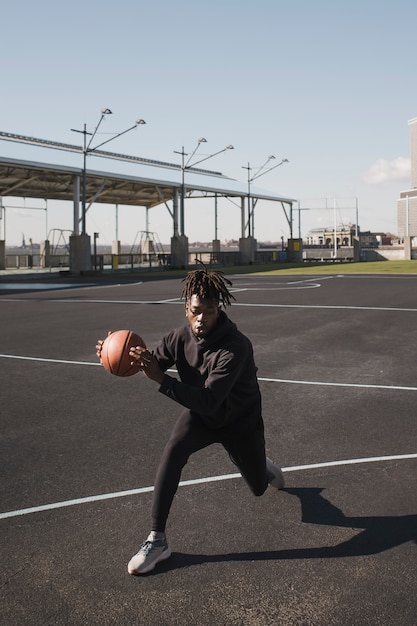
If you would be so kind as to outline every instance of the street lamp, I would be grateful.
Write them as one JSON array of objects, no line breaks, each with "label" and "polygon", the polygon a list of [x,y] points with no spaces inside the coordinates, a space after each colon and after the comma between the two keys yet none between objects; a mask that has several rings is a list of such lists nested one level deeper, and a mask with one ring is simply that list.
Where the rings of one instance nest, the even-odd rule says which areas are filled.
[{"label": "street lamp", "polygon": [[[101,116],[93,132],[91,133],[87,131],[86,123],[84,125],[83,130],[71,129],[71,131],[83,134],[83,158],[82,181],[82,233],[86,233],[86,163],[87,155],[95,151],[102,146],[134,129],[139,125],[146,124],[146,122],[142,119],[136,120],[134,125],[93,147],[91,145],[105,116],[112,114],[112,112],[108,107],[101,110]],[[89,135],[90,139],[87,144],[87,135]]]},{"label": "street lamp", "polygon": [[301,221],[301,211],[308,211],[311,209],[308,207],[303,207],[303,209],[300,205],[300,201],[297,202],[298,206],[297,211],[298,209],[298,237],[300,241],[302,240]]},{"label": "street lamp", "polygon": [[276,157],[273,155],[269,155],[265,163],[259,167],[253,176],[250,175],[251,170],[250,163],[246,166],[241,167],[248,170],[248,192],[247,196],[248,216],[248,220],[247,224],[248,230],[248,236],[251,236],[251,219],[252,221],[252,237],[254,233],[254,206],[251,211],[250,205],[251,203],[251,183],[258,178],[284,164],[289,162],[289,160],[285,158],[283,159],[277,164],[267,169],[265,169],[271,160],[275,160]]},{"label": "street lamp", "polygon": [[[203,137],[199,138],[196,146],[191,154],[185,153],[183,146],[181,151],[173,151],[177,154],[180,154],[182,158],[181,167],[182,176],[181,187],[180,221],[180,234],[185,235],[184,203],[185,197],[185,170],[193,168],[194,166],[214,157],[228,150],[234,149],[234,146],[230,144],[224,148],[210,155],[204,157],[192,163],[191,161],[202,143],[206,143],[208,141]],[[189,156],[186,162],[185,160],[185,156]]]}]

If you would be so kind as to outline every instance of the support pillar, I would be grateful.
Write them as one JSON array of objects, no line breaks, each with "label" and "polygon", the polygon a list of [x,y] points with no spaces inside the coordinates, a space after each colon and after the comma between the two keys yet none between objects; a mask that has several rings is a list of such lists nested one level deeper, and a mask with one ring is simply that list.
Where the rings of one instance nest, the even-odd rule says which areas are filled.
[{"label": "support pillar", "polygon": [[412,260],[412,256],[411,252],[412,250],[411,239],[413,239],[409,236],[405,236],[404,239],[404,260]]},{"label": "support pillar", "polygon": [[221,248],[221,243],[219,239],[215,239],[213,240],[212,241],[212,253],[211,258],[212,262],[216,263],[220,263],[221,261],[221,254],[220,256]]},{"label": "support pillar", "polygon": [[303,252],[302,239],[298,239],[290,238],[287,245],[287,261],[292,262],[301,263],[303,259]]},{"label": "support pillar", "polygon": [[5,240],[0,240],[0,270],[5,270],[6,268],[6,244]]},{"label": "support pillar", "polygon": [[353,236],[353,252],[354,262],[359,262],[360,260],[361,247],[360,246],[360,237],[355,236],[354,238]]},{"label": "support pillar", "polygon": [[120,240],[113,240],[111,249],[112,251],[112,269],[117,270],[119,267],[119,257],[121,253],[121,244]]},{"label": "support pillar", "polygon": [[215,239],[213,240],[212,241],[212,249],[213,253],[219,253],[221,249],[220,239]]},{"label": "support pillar", "polygon": [[50,248],[50,244],[49,240],[44,240],[46,241],[41,242],[40,251],[40,255],[41,267],[46,268],[51,266]]},{"label": "support pillar", "polygon": [[241,238],[244,238],[246,233],[245,220],[245,200],[242,196],[241,201]]},{"label": "support pillar", "polygon": [[179,233],[178,226],[179,217],[178,212],[179,201],[178,203],[179,198],[178,189],[176,189],[173,198],[173,238],[178,237]]},{"label": "support pillar", "polygon": [[114,255],[120,255],[121,253],[121,244],[120,240],[114,240],[113,239],[111,248],[113,256]]},{"label": "support pillar", "polygon": [[171,238],[171,267],[177,269],[185,269],[188,265],[188,253],[189,255],[188,238],[184,235],[179,235]]},{"label": "support pillar", "polygon": [[241,237],[239,240],[239,264],[251,264],[255,262],[255,258],[257,247],[257,241],[255,238],[248,236],[250,237]]},{"label": "support pillar", "polygon": [[79,228],[80,212],[79,208],[80,204],[80,178],[77,174],[74,178],[73,195],[73,231],[74,235],[79,235]]},{"label": "support pillar", "polygon": [[70,235],[70,273],[76,275],[85,272],[91,271],[92,267],[91,258],[91,245],[90,236],[85,233],[78,235]]}]

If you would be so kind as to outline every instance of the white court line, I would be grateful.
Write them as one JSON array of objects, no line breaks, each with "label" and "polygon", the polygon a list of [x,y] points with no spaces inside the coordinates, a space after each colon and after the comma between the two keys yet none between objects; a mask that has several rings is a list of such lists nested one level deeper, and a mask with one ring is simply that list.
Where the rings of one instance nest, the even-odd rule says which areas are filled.
[{"label": "white court line", "polygon": [[[20,282],[5,282],[0,284],[0,290],[20,290],[37,291],[41,290],[43,291],[68,289],[74,291],[74,290],[95,289],[103,289],[124,286],[123,283],[103,285],[95,283],[46,283],[32,282],[28,283]],[[129,283],[129,286],[135,286],[143,284],[143,281],[139,281],[134,283]]]},{"label": "white court line", "polygon": [[387,389],[392,390],[398,390],[417,391],[417,387],[389,385],[366,384],[362,383],[344,383],[334,382],[312,381],[296,380],[272,378],[258,377],[258,381],[269,382],[275,382],[289,384],[311,385],[324,386],[350,387],[359,388]]},{"label": "white court line", "polygon": [[[254,287],[254,281],[238,283],[234,282],[239,286],[231,288],[231,291],[259,291],[284,290],[288,288],[292,290],[303,289],[320,288],[323,281],[338,278],[343,278],[343,275],[336,275],[334,276],[328,276],[307,278],[290,280],[286,282],[274,281],[276,282],[269,281],[262,283],[260,278],[256,282],[256,287]],[[278,287],[273,287],[273,285],[278,285]]]},{"label": "white court line", "polygon": [[244,307],[260,307],[283,308],[319,309],[318,310],[324,309],[335,310],[362,310],[366,311],[411,312],[417,312],[417,308],[386,307],[359,306],[343,305],[315,305],[295,304],[291,304],[247,303],[235,302],[237,303],[233,303],[233,307],[239,306]]},{"label": "white court line", "polygon": [[[13,291],[17,290],[34,291],[45,291],[66,289],[73,288],[77,289],[84,287],[82,284],[78,284],[52,283],[30,283],[19,282],[15,283],[0,283],[0,291],[2,290]],[[90,285],[84,285],[88,288],[92,288],[96,285],[92,284]]]},{"label": "white court line", "polygon": [[[359,383],[344,383],[336,382],[316,381],[296,380],[265,377],[258,377],[258,381],[265,382],[273,382],[285,384],[294,384],[320,386],[353,387],[353,388],[380,389],[410,391],[417,391],[417,387],[392,385],[383,385]],[[95,362],[75,361],[70,360],[35,357],[17,355],[3,354],[0,353],[0,358],[45,362],[64,364],[77,365],[97,366],[102,367],[101,363],[99,361]],[[178,372],[174,369],[168,369],[167,372],[177,374]]]},{"label": "white court line", "polygon": [[298,281],[296,282],[291,282],[276,286],[271,285],[265,286],[260,285],[255,287],[251,286],[246,286],[234,287],[230,289],[231,293],[242,292],[262,291],[265,292],[277,291],[292,290],[290,291],[318,288],[322,287],[320,283],[305,284],[304,281]]},{"label": "white court line", "polygon": [[8,358],[13,359],[34,361],[47,362],[66,364],[82,365],[93,366],[101,366],[101,363],[97,362],[91,362],[77,361],[57,359],[37,357],[24,356],[4,354],[0,354],[0,358]]},{"label": "white court line", "polygon": [[[40,512],[82,504],[147,493],[154,491],[154,486],[128,490],[75,499],[22,509],[0,513],[0,519],[10,518]],[[417,453],[411,453],[411,454],[385,456],[353,459],[303,465],[281,468],[286,473],[292,472],[346,465],[350,465],[366,463],[383,462],[395,460],[400,460],[417,459]],[[239,478],[241,477],[241,473],[234,473],[184,481],[180,481],[179,486],[187,486]]]},{"label": "white court line", "polygon": [[[301,309],[328,310],[346,310],[369,311],[398,312],[417,312],[417,308],[385,307],[362,306],[342,305],[317,305],[295,304],[248,303],[234,302],[232,307],[250,307],[292,309],[290,308]],[[158,304],[179,304],[184,306],[184,302],[178,298],[159,300],[118,300],[96,299],[49,299],[46,301],[54,303],[75,304],[93,303],[102,304],[111,304],[115,305],[120,304],[124,305],[131,304],[137,305]],[[33,302],[33,299],[13,298],[0,298],[0,302]],[[245,288],[238,291],[250,291]]]},{"label": "white court line", "polygon": [[36,300],[28,298],[0,298],[0,302],[35,302],[44,301],[52,303],[75,304],[91,303],[104,304],[137,304],[135,305],[144,304],[182,304],[184,307],[184,302],[177,298],[158,300],[114,300],[91,298],[87,299],[81,298],[69,298],[65,299],[59,298],[55,299],[45,298],[37,298]]}]

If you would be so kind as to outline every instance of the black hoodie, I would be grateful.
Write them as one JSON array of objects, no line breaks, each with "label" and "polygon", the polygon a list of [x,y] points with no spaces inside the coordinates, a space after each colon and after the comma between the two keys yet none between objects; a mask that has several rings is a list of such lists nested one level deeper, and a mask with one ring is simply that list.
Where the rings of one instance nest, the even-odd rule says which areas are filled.
[{"label": "black hoodie", "polygon": [[165,336],[155,351],[155,355],[163,372],[175,364],[181,381],[166,374],[158,391],[199,415],[204,424],[213,429],[224,429],[236,436],[263,425],[261,414],[261,398],[257,380],[252,345],[249,339],[239,331],[236,325],[221,311],[217,322],[212,330],[205,338],[199,339],[193,334],[190,325],[175,329]]}]

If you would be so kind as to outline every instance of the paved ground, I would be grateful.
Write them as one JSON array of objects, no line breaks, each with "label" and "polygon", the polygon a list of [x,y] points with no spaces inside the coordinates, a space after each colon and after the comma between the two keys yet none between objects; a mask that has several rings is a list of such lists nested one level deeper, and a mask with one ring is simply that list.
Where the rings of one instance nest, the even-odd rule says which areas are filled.
[{"label": "paved ground", "polygon": [[140,374],[127,380],[110,376],[97,363],[94,343],[110,329],[130,328],[141,334],[152,348],[165,331],[184,322],[183,306],[177,299],[182,286],[179,279],[114,284],[93,278],[75,282],[57,278],[14,282],[13,276],[0,280],[1,482],[1,534],[0,623],[5,625],[276,626],[416,625],[417,610],[417,439],[416,414],[417,276],[337,276],[322,277],[233,277],[237,300],[228,314],[253,341],[263,399],[268,455],[284,465],[287,484],[285,492],[269,489],[261,499],[253,498],[221,447],[215,446],[196,454],[185,469],[169,522],[168,537],[174,555],[153,573],[143,577],[129,577],[125,565],[147,534],[153,481],[158,459],[180,407],[158,394],[156,386]]}]

